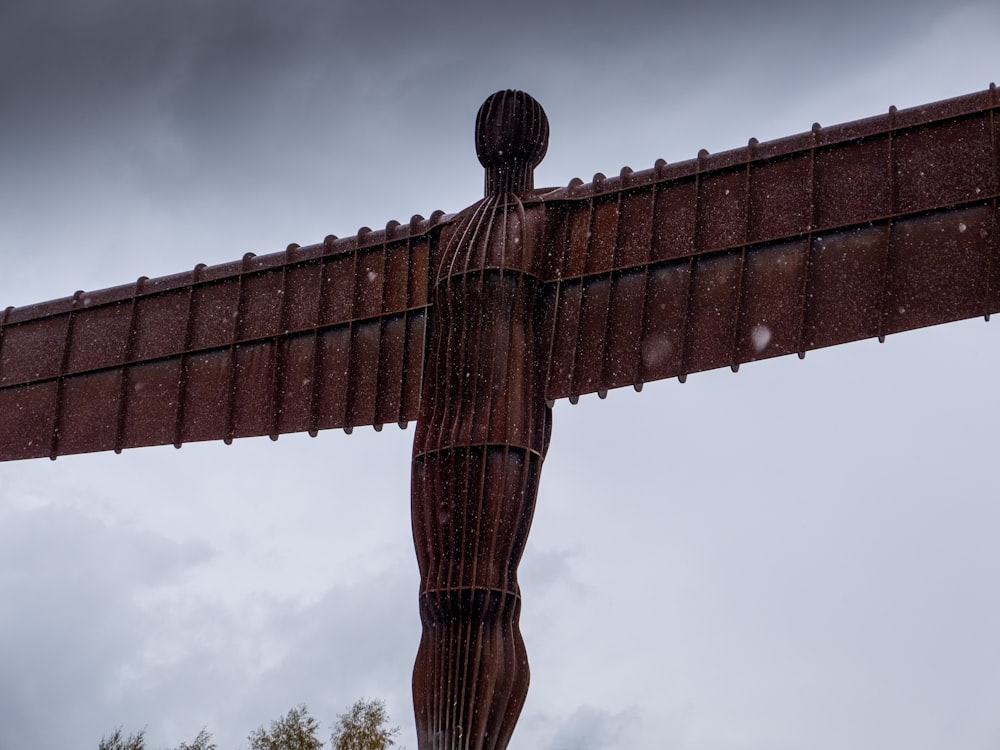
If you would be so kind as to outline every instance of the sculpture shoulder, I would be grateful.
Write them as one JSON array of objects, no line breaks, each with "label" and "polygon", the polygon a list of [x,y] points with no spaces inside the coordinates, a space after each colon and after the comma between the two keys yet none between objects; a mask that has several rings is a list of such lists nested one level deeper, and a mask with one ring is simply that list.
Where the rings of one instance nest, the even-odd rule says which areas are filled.
[{"label": "sculpture shoulder", "polygon": [[442,231],[440,246],[441,254],[437,265],[436,282],[456,275],[492,269],[517,272],[534,276],[539,276],[541,241],[545,235],[546,205],[533,195],[523,198],[510,195],[489,197],[458,213],[448,227]]}]

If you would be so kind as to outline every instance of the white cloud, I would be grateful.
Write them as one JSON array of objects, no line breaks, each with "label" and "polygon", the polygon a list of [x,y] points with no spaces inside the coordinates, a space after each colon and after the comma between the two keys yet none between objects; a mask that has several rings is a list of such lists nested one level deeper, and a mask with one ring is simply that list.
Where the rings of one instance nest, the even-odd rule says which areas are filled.
[{"label": "white cloud", "polygon": [[[644,723],[638,709],[634,707],[620,711],[614,712],[589,706],[581,706],[559,724],[547,746],[547,750],[626,750],[633,746]],[[661,747],[667,750],[672,746],[669,740],[669,729],[658,725],[653,731],[659,734],[662,742]]]}]

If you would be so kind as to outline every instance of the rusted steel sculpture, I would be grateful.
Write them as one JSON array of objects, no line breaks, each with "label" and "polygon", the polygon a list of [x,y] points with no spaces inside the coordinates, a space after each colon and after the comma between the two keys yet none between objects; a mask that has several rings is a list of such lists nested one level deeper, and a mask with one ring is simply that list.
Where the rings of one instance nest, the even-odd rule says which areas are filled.
[{"label": "rusted steel sculpture", "polygon": [[432,311],[419,416],[415,439],[411,488],[413,533],[421,575],[420,606],[423,634],[414,671],[414,700],[421,748],[506,748],[528,690],[528,664],[518,622],[521,601],[516,574],[532,518],[539,479],[551,429],[551,410],[545,401],[542,272],[544,213],[521,202],[533,192],[532,173],[547,149],[548,122],[539,104],[522,92],[499,92],[484,102],[476,122],[477,153],[486,170],[485,199],[456,216],[454,232],[433,267]]},{"label": "rusted steel sculpture", "polygon": [[414,672],[414,702],[421,750],[504,749],[528,691],[527,658],[518,628],[520,601],[516,572],[527,535],[549,436],[552,400],[621,387],[766,358],[983,315],[1000,310],[1000,95],[993,85],[985,92],[764,143],[655,168],[545,191],[533,190],[532,171],[546,150],[548,126],[539,104],[521,92],[498,92],[483,105],[476,124],[477,153],[486,170],[486,198],[456,215],[435,214],[359,235],[218,266],[5,311],[0,316],[0,460],[251,436],[417,421],[412,474],[413,532],[421,576],[420,605],[423,634]]}]

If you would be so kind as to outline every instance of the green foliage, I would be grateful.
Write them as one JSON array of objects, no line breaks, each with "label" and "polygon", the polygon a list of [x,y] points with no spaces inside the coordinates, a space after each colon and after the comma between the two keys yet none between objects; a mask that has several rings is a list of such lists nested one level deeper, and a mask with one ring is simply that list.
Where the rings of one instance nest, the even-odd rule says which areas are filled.
[{"label": "green foliage", "polygon": [[135,734],[125,737],[121,727],[118,727],[110,737],[102,737],[97,750],[145,750],[144,729]]},{"label": "green foliage", "polygon": [[[331,750],[388,750],[394,746],[394,739],[400,730],[398,726],[387,729],[388,716],[384,702],[378,699],[367,701],[361,698],[347,712],[339,715],[331,740]],[[269,728],[259,727],[248,735],[249,750],[322,750],[324,742],[318,738],[319,724],[309,715],[307,707],[303,704],[292,709],[282,718],[272,721]],[[101,739],[98,750],[145,750],[145,729],[127,737],[119,726],[112,735]],[[204,727],[190,744],[183,742],[174,750],[217,750],[217,746],[211,742],[212,736]]]},{"label": "green foliage", "polygon": [[182,742],[175,750],[217,750],[217,746],[210,741],[212,736],[205,727],[198,734],[191,744]]},{"label": "green foliage", "polygon": [[318,724],[308,713],[304,704],[296,708],[291,709],[285,717],[271,722],[269,731],[261,727],[255,730],[248,736],[249,750],[321,750],[323,743],[317,736]]},{"label": "green foliage", "polygon": [[355,702],[348,712],[340,715],[331,739],[331,750],[387,750],[394,746],[394,738],[399,732],[399,727],[386,728],[388,717],[384,702],[378,699],[367,701],[363,699]]}]

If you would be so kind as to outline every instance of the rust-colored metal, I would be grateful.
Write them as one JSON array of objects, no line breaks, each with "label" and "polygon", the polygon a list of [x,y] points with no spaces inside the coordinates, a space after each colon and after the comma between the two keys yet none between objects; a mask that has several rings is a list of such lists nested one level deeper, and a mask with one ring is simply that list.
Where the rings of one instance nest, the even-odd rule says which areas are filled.
[{"label": "rust-colored metal", "polygon": [[[765,143],[642,171],[522,196],[526,213],[545,213],[541,278],[547,345],[547,397],[552,400],[727,366],[997,312],[1000,301],[997,212],[998,94],[994,86],[984,92]],[[433,262],[462,218],[438,213],[379,230],[222,265],[5,311],[0,321],[0,460],[164,444],[415,421],[418,415]]]},{"label": "rust-colored metal", "polygon": [[501,750],[507,746],[528,691],[528,660],[519,628],[520,593],[516,575],[533,514],[539,478],[551,431],[551,410],[545,402],[545,332],[543,326],[542,268],[545,212],[527,209],[521,197],[532,194],[532,173],[548,147],[548,122],[538,102],[522,92],[505,91],[492,95],[481,107],[476,124],[477,153],[486,170],[486,198],[458,215],[443,237],[442,250],[433,267],[432,311],[420,409],[414,445],[411,489],[413,533],[420,571],[420,609],[423,632],[412,679],[419,748]]},{"label": "rust-colored metal", "polygon": [[413,678],[420,749],[505,748],[523,703],[529,676],[518,626],[517,565],[526,540],[551,424],[551,401],[665,378],[787,354],[993,313],[1000,309],[1000,95],[994,85],[983,92],[799,135],[650,169],[544,191],[532,188],[532,170],[544,154],[549,129],[541,108],[523,92],[500,92],[486,101],[477,120],[477,151],[486,171],[486,198],[456,215],[422,218],[275,254],[95,292],[3,312],[0,318],[0,460],[239,437],[417,421],[413,463],[413,529],[421,575],[420,609],[424,630]]},{"label": "rust-colored metal", "polygon": [[438,212],[427,221],[417,216],[405,227],[392,222],[385,230],[340,240],[329,236],[324,243],[208,268],[200,266],[193,271],[7,311],[0,332],[0,459],[6,460],[152,445],[233,438],[416,420],[427,304],[429,256],[443,220]]}]

